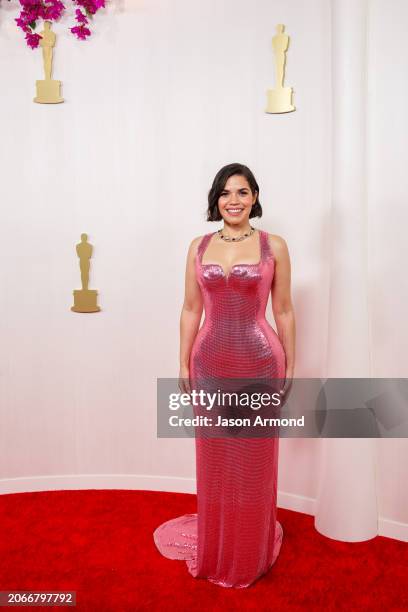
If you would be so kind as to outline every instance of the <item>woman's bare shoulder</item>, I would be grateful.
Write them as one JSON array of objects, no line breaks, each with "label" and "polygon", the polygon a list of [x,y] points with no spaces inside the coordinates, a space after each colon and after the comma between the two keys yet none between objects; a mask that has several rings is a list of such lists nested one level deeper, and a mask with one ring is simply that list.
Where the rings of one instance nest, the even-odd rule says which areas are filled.
[{"label": "woman's bare shoulder", "polygon": [[189,243],[193,246],[197,246],[204,237],[206,235],[201,235],[192,239],[191,243]]},{"label": "woman's bare shoulder", "polygon": [[204,235],[203,235],[193,238],[190,243],[188,250],[189,254],[194,255],[197,253],[198,247],[201,241],[204,237]]},{"label": "woman's bare shoulder", "polygon": [[268,233],[268,238],[272,251],[276,258],[278,258],[284,254],[288,253],[288,249],[287,244],[285,240],[282,236]]}]

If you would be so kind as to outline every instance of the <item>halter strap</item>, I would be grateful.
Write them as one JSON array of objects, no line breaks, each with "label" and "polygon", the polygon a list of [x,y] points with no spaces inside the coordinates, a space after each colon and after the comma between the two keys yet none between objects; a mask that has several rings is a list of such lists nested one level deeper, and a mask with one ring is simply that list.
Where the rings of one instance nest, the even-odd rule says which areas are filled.
[{"label": "halter strap", "polygon": [[260,230],[261,234],[260,239],[261,237],[261,261],[265,261],[269,258],[275,259],[270,245],[268,234],[266,231]]},{"label": "halter strap", "polygon": [[197,255],[199,263],[201,264],[202,260],[203,254],[210,239],[215,232],[210,232],[212,233],[205,234],[201,240],[197,248]]}]

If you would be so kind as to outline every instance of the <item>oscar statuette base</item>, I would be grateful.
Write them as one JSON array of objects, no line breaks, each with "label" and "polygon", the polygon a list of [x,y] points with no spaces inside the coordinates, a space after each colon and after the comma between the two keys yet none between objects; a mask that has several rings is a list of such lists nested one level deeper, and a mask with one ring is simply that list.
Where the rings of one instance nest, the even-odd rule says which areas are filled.
[{"label": "oscar statuette base", "polygon": [[292,87],[281,87],[283,88],[269,89],[267,91],[267,106],[265,110],[266,113],[285,113],[295,111],[295,107],[292,103],[292,99],[293,91]]},{"label": "oscar statuette base", "polygon": [[57,80],[47,79],[49,80],[36,80],[36,90],[37,94],[33,101],[39,103],[49,103],[51,104],[64,102],[64,99],[60,96],[61,81]]},{"label": "oscar statuette base", "polygon": [[97,303],[97,290],[73,290],[74,300],[74,304],[71,308],[72,311],[77,312],[89,313],[93,312],[97,312],[101,310]]}]

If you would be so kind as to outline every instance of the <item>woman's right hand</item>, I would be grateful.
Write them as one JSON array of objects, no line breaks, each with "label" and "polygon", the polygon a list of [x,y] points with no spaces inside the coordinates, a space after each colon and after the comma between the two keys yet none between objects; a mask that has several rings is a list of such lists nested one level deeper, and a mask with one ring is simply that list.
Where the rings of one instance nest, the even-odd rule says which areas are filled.
[{"label": "woman's right hand", "polygon": [[189,367],[187,366],[180,366],[179,375],[178,385],[181,392],[190,394],[191,393],[191,389],[189,373]]}]

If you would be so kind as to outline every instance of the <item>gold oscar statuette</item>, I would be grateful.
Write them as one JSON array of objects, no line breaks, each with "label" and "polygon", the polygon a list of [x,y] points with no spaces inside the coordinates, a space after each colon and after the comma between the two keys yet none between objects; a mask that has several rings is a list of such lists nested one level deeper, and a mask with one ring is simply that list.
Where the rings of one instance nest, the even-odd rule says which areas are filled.
[{"label": "gold oscar statuette", "polygon": [[52,70],[53,48],[55,45],[56,35],[51,29],[51,21],[44,21],[44,30],[40,33],[41,39],[39,43],[42,49],[45,79],[36,81],[36,88],[37,94],[33,102],[42,103],[60,103],[65,101],[60,95],[61,81],[51,79]]},{"label": "gold oscar statuette", "polygon": [[79,262],[81,274],[82,290],[73,290],[74,300],[74,304],[71,308],[72,311],[86,313],[100,311],[100,307],[97,304],[97,291],[88,289],[89,279],[90,259],[92,255],[92,245],[87,242],[87,233],[81,233],[81,243],[76,245],[76,251],[79,258]]},{"label": "gold oscar statuette", "polygon": [[285,26],[279,23],[276,27],[277,34],[272,38],[272,44],[275,61],[275,89],[267,89],[267,104],[266,113],[285,113],[294,111],[295,107],[292,103],[293,88],[289,87],[284,87],[285,66],[286,58],[286,54],[289,44],[289,36],[284,31]]}]

